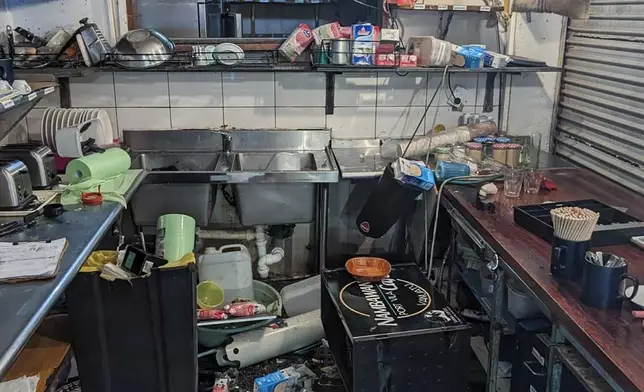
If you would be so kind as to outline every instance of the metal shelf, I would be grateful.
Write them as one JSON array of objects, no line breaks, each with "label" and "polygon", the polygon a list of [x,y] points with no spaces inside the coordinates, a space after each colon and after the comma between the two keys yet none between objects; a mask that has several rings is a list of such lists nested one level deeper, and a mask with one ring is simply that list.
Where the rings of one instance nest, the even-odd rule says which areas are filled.
[{"label": "metal shelf", "polygon": [[224,3],[233,4],[262,4],[273,5],[271,4],[280,5],[313,5],[330,4],[331,2],[327,0],[265,0],[224,0]]},{"label": "metal shelf", "polygon": [[[491,317],[492,313],[492,308],[491,297],[484,296],[483,293],[479,272],[472,269],[465,268],[457,262],[456,267],[465,283],[472,292],[484,311]],[[516,327],[516,321],[508,312],[506,307],[503,312],[503,316],[502,320],[503,328],[505,334],[514,334]]]},{"label": "metal shelf", "polygon": [[41,98],[55,91],[55,86],[49,86],[51,87],[42,88],[34,91],[29,94],[25,95],[21,95],[7,100],[0,99],[0,115],[13,110],[19,110],[21,106],[31,102],[35,105]]},{"label": "metal shelf", "polygon": [[[331,65],[321,65],[316,67],[316,71],[338,73],[351,72],[394,71],[402,74],[415,72],[426,73],[444,73],[444,67],[425,67],[407,68],[385,67],[372,66],[352,65],[339,66]],[[547,72],[562,72],[564,68],[546,66],[544,67],[516,67],[494,68],[458,68],[454,67],[449,69],[447,73],[501,73],[505,74],[510,73],[524,73]]]},{"label": "metal shelf", "polygon": [[53,67],[37,68],[14,68],[14,73],[16,74],[16,78],[20,78],[24,75],[42,74],[47,75],[52,75],[57,78],[70,77],[82,77],[97,71],[97,68],[89,68],[82,66],[84,67],[72,68]]},{"label": "metal shelf", "polygon": [[434,5],[416,4],[412,6],[406,7],[398,6],[391,3],[390,8],[396,8],[401,10],[410,11],[427,11],[472,12],[492,13],[505,11],[503,6],[468,5]]},{"label": "metal shelf", "polygon": [[593,367],[576,351],[574,347],[568,346],[560,346],[555,348],[557,356],[563,363],[573,374],[577,379],[585,388],[588,392],[608,392],[613,390],[605,379],[603,379]]},{"label": "metal shelf", "polygon": [[21,95],[10,99],[0,100],[0,140],[5,138],[10,132],[43,97],[54,92],[56,88],[53,86],[48,86],[37,89],[26,95]]}]

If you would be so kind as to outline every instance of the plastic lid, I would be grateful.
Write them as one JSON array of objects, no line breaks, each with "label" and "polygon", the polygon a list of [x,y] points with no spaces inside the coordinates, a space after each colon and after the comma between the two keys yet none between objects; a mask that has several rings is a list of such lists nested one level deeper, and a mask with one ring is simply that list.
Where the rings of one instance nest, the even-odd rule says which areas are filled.
[{"label": "plastic lid", "polygon": [[482,149],[482,145],[479,143],[469,142],[471,143],[466,143],[466,147],[470,149],[471,150],[478,150]]}]

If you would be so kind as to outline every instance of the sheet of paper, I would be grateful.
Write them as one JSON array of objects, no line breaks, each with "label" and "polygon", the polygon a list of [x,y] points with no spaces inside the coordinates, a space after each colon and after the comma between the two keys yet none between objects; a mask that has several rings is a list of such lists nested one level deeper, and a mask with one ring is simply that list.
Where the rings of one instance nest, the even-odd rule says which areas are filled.
[{"label": "sheet of paper", "polygon": [[34,277],[48,277],[54,275],[57,269],[59,261],[66,247],[66,239],[62,238],[49,243],[43,242],[36,242],[20,243],[16,245],[8,242],[0,242],[0,280],[5,280]]},{"label": "sheet of paper", "polygon": [[0,382],[0,392],[35,392],[36,390],[39,379],[38,374],[33,376],[29,377],[24,376],[10,381]]}]

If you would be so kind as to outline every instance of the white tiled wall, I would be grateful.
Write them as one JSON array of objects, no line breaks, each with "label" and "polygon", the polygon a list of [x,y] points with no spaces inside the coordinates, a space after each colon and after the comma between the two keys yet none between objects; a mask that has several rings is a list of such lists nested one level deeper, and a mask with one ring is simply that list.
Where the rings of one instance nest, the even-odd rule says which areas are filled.
[{"label": "white tiled wall", "polygon": [[[411,73],[404,75],[393,72],[336,74],[334,115],[325,115],[325,75],[321,73],[252,73],[230,72],[219,73],[205,72],[184,73],[148,72],[119,72],[114,73],[95,73],[85,77],[71,79],[70,84],[72,106],[105,108],[120,132],[124,129],[164,129],[217,128],[225,124],[237,128],[331,128],[333,138],[343,139],[366,138],[389,138],[410,137],[418,127],[418,134],[423,134],[440,123],[449,128],[457,125],[461,112],[454,112],[447,102],[447,83],[437,91],[443,75],[435,73],[427,74]],[[464,112],[473,111],[482,112],[485,90],[485,75],[467,74],[452,74],[451,88],[464,87]],[[58,96],[52,94],[27,116],[26,123],[31,139],[38,139],[40,122],[45,107],[59,105]],[[494,97],[494,110],[498,113],[499,85],[497,80]],[[434,98],[424,117],[425,107]]]}]

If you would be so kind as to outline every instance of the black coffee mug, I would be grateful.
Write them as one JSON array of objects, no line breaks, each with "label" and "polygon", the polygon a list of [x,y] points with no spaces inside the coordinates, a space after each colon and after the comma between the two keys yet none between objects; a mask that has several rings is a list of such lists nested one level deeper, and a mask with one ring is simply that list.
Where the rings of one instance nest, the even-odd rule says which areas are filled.
[{"label": "black coffee mug", "polygon": [[13,84],[15,77],[14,79],[13,63],[12,59],[8,58],[0,58],[0,79],[7,81],[9,84]]},{"label": "black coffee mug", "polygon": [[564,240],[554,236],[553,237],[551,256],[551,266],[550,270],[553,276],[577,281],[582,277],[583,267],[586,252],[590,249],[590,241],[577,242]]},{"label": "black coffee mug", "polygon": [[[631,275],[627,274],[627,265],[615,268],[602,266],[584,260],[584,269],[583,273],[581,301],[585,304],[592,307],[600,309],[621,309],[623,301],[629,301],[636,296],[640,285],[638,279]],[[630,280],[634,285],[632,294],[627,297],[624,292],[625,288],[624,281]],[[611,254],[602,254],[604,265],[610,258]]]}]

